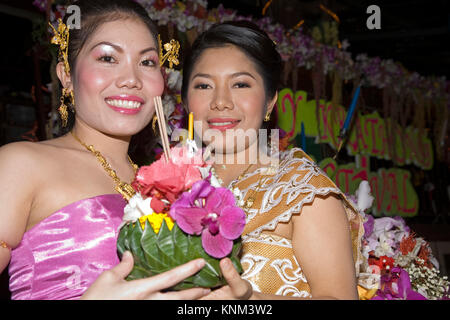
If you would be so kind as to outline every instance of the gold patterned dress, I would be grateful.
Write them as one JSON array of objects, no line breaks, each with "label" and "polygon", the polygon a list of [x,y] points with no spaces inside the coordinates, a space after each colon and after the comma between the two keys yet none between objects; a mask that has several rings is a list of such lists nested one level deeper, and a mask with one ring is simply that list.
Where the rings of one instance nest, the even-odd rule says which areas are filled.
[{"label": "gold patterned dress", "polygon": [[294,214],[300,214],[302,208],[305,204],[312,203],[316,195],[323,196],[333,194],[341,198],[348,218],[352,242],[356,276],[357,276],[361,259],[360,246],[363,233],[363,226],[361,217],[356,208],[316,164],[300,149],[294,148],[282,154],[277,171],[271,175],[265,175],[262,167],[243,176],[241,180],[235,184],[243,194],[245,201],[251,196],[255,198],[254,203],[247,213],[246,225],[242,237],[243,243],[241,263],[244,269],[242,277],[251,283],[255,291],[268,294],[302,297],[311,297],[310,289],[306,278],[295,256],[290,239],[267,233],[274,230],[279,222],[288,222]]}]

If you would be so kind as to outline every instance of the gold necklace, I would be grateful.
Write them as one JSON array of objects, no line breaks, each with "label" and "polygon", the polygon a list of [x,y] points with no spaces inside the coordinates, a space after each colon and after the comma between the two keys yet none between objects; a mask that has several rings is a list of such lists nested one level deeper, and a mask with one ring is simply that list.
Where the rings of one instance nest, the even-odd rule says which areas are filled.
[{"label": "gold necklace", "polygon": [[251,190],[252,192],[248,197],[244,204],[244,208],[243,208],[246,212],[251,209],[256,199],[256,195],[260,188],[262,184],[262,175],[261,175],[258,181],[258,184],[256,189],[253,189]]},{"label": "gold necklace", "polygon": [[[269,178],[269,177],[263,180],[263,176],[260,172],[260,177],[258,180],[258,184],[256,188],[248,191],[252,191],[251,192],[244,203],[243,208],[244,211],[248,213],[248,212],[252,207],[256,199],[256,195],[259,191],[262,184],[266,182]],[[244,173],[240,175],[236,181],[232,184],[232,188],[230,189],[234,189],[235,185],[241,180],[251,166],[251,164],[244,172]],[[270,175],[272,171],[269,171]]]},{"label": "gold necklace", "polygon": [[237,178],[237,179],[233,181],[231,185],[231,189],[234,189],[235,185],[244,177],[250,168],[253,164],[250,164]]},{"label": "gold necklace", "polygon": [[[256,189],[251,191],[253,191],[244,203],[242,208],[246,213],[250,209],[251,209],[256,199],[255,194],[259,191],[260,185],[261,187],[262,175],[258,181],[258,185]],[[231,184],[231,189],[234,189],[236,184],[241,181],[244,176],[245,176],[252,165],[251,163],[236,180]]]},{"label": "gold necklace", "polygon": [[[115,171],[111,167],[110,165],[104,157],[100,152],[94,149],[93,145],[87,145],[82,141],[78,137],[72,130],[71,132],[72,136],[83,146],[89,151],[95,155],[97,159],[101,164],[104,169],[114,181],[116,185],[115,190],[123,196],[125,200],[129,201],[131,197],[135,194],[135,192],[131,185],[127,183],[120,180],[117,175]],[[133,162],[128,155],[128,159],[133,168],[135,173],[137,172],[138,166]]]}]

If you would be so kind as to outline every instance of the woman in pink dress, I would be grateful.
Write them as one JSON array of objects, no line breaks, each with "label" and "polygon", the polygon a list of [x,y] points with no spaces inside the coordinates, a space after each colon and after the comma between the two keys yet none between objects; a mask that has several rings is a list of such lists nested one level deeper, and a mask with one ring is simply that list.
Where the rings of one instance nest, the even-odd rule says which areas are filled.
[{"label": "woman in pink dress", "polygon": [[1,209],[0,214],[0,273],[9,265],[11,299],[194,299],[203,296],[208,290],[196,288],[178,292],[161,292],[201,269],[205,263],[200,258],[163,274],[145,279],[130,281],[124,279],[133,268],[133,259],[127,252],[120,263],[116,249],[116,242],[125,204],[123,186],[134,178],[136,168],[128,156],[130,138],[149,124],[155,112],[153,97],[162,95],[164,84],[159,65],[157,31],[144,9],[133,1],[82,0],[76,2],[81,14],[81,29],[70,29],[67,60],[62,56],[56,71],[64,89],[63,106],[59,109],[64,119],[68,113],[68,133],[58,138],[35,143],[27,142],[11,143],[0,148],[0,175],[6,187],[0,194]]}]

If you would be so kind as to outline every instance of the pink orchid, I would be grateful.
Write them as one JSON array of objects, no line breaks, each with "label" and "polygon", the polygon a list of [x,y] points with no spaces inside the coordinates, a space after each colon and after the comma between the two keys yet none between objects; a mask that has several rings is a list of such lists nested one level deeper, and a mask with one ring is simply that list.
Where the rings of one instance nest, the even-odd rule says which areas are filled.
[{"label": "pink orchid", "polygon": [[215,188],[206,180],[202,180],[194,183],[191,190],[183,193],[179,199],[171,205],[170,215],[184,232],[202,236],[202,245],[205,251],[214,258],[222,258],[228,255],[232,251],[233,241],[240,236],[245,226],[245,214],[243,210],[237,206],[233,193],[229,190],[225,188]]}]

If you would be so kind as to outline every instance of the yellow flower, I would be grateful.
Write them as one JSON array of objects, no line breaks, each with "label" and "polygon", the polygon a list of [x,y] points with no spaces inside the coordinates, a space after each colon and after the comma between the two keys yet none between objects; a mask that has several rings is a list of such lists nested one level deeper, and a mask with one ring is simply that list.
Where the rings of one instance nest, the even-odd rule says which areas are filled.
[{"label": "yellow flower", "polygon": [[367,289],[365,288],[359,285],[358,284],[357,288],[360,300],[370,300],[376,293],[378,289],[379,288]]},{"label": "yellow flower", "polygon": [[166,220],[166,224],[171,231],[174,225],[174,222],[168,214],[164,213],[152,213],[152,214],[140,217],[139,221],[143,230],[145,227],[145,221],[148,220],[153,229],[157,235],[159,231],[164,220],[165,222]]}]

